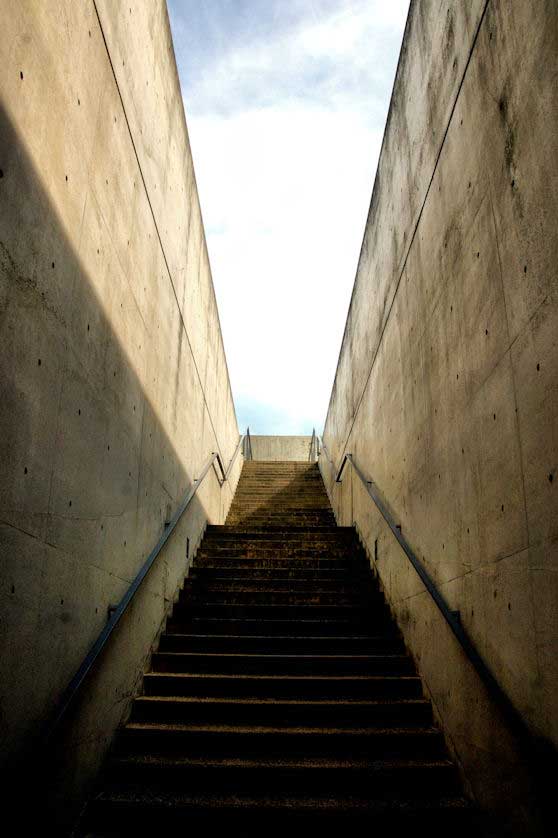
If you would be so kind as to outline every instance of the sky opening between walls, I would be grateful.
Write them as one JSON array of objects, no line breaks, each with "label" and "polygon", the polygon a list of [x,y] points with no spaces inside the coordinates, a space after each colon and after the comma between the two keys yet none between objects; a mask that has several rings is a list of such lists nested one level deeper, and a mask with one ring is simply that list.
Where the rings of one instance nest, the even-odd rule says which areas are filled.
[{"label": "sky opening between walls", "polygon": [[263,434],[303,434],[323,428],[359,254],[408,7],[406,0],[167,0],[223,336],[240,429]]}]

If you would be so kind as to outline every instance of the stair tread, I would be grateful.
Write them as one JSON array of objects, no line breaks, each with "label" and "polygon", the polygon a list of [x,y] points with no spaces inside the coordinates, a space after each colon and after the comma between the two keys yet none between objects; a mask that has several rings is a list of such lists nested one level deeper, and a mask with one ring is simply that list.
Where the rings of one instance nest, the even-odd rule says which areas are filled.
[{"label": "stair tread", "polygon": [[[158,790],[151,793],[147,790],[137,790],[136,801],[144,800],[155,803],[160,803],[166,806],[170,803],[174,806],[209,806],[213,808],[262,808],[274,810],[304,810],[315,814],[318,810],[361,809],[376,811],[389,810],[404,810],[409,808],[430,811],[441,807],[462,810],[470,809],[471,804],[465,797],[457,796],[430,799],[426,798],[400,800],[391,798],[383,800],[353,796],[320,796],[306,797],[274,795],[254,796],[235,794],[190,794],[186,792],[162,792]],[[121,800],[127,802],[130,798],[129,792],[114,790],[99,793],[97,800]]]},{"label": "stair tread", "polygon": [[416,759],[386,758],[378,760],[354,757],[347,758],[319,757],[313,756],[292,758],[281,756],[270,756],[254,757],[240,756],[236,757],[226,756],[219,757],[186,755],[182,756],[153,754],[132,754],[128,755],[116,755],[111,758],[111,763],[117,763],[124,768],[128,765],[152,765],[257,768],[306,769],[318,768],[323,769],[356,769],[377,772],[388,769],[392,770],[414,768],[454,768],[450,759]]},{"label": "stair tread", "polygon": [[386,660],[399,660],[406,661],[410,659],[407,654],[352,654],[348,655],[332,654],[327,655],[321,654],[297,654],[263,653],[195,652],[165,652],[155,652],[156,655],[181,659],[186,658],[237,659],[241,658],[271,660],[312,660],[316,661],[327,660],[371,660],[375,661]]},{"label": "stair tread", "polygon": [[410,729],[406,727],[379,727],[375,726],[363,727],[287,726],[276,727],[271,725],[251,724],[243,725],[239,724],[229,725],[221,723],[208,724],[156,722],[129,722],[124,726],[124,731],[161,731],[174,732],[217,733],[221,734],[228,733],[237,735],[245,734],[262,736],[266,734],[285,736],[331,736],[356,737],[367,736],[371,738],[394,737],[407,737],[419,734],[426,737],[437,738],[441,736],[440,731],[435,727],[426,725],[422,726],[418,725]]},{"label": "stair tread", "polygon": [[350,675],[341,674],[337,675],[316,675],[298,674],[294,675],[280,674],[266,674],[262,675],[237,673],[209,673],[201,672],[197,673],[179,672],[150,672],[143,676],[147,679],[173,678],[180,679],[229,679],[237,681],[242,680],[267,680],[286,681],[291,680],[312,682],[317,681],[368,681],[372,682],[383,681],[415,682],[420,680],[419,676],[413,675],[364,675],[360,674]]},{"label": "stair tread", "polygon": [[367,707],[371,709],[381,707],[402,705],[411,707],[420,706],[429,706],[429,702],[425,699],[392,699],[388,700],[368,699],[298,699],[263,697],[217,697],[165,696],[136,696],[135,703],[172,703],[177,702],[183,704],[231,704],[243,706],[294,706],[327,707],[331,706],[348,707]]},{"label": "stair tread", "polygon": [[262,642],[279,643],[283,641],[290,644],[310,645],[314,643],[323,645],[327,642],[340,643],[385,644],[385,646],[400,646],[400,641],[397,635],[356,635],[352,638],[338,635],[290,635],[268,634],[264,635],[238,634],[224,634],[215,633],[207,634],[185,633],[178,631],[168,631],[161,637],[161,641],[172,639],[177,642],[200,641],[206,641],[213,644],[220,640],[226,642]]}]

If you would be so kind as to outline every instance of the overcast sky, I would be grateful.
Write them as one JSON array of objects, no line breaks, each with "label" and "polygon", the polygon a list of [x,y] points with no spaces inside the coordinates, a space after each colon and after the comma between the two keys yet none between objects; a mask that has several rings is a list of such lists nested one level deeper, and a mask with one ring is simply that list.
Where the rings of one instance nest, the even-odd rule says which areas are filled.
[{"label": "overcast sky", "polygon": [[240,430],[266,434],[322,433],[359,254],[408,6],[408,0],[168,0],[172,29],[223,336]]}]

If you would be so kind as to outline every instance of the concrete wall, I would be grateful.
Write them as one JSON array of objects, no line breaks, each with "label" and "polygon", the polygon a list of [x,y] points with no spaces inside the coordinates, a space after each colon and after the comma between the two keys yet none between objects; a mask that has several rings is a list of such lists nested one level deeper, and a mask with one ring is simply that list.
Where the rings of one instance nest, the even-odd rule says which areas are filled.
[{"label": "concrete wall", "polygon": [[[237,444],[238,435],[165,2],[156,0],[138,2],[1,0],[0,159],[0,413],[1,595],[0,704],[3,758],[22,756],[32,748],[48,714],[106,620],[108,605],[117,603],[212,451],[218,451],[227,465]],[[95,769],[126,708],[155,636],[207,522],[223,523],[243,460],[239,456],[230,483],[220,489],[214,472],[209,473],[176,535],[162,555],[90,681],[64,745],[65,778],[73,778],[75,794]]]},{"label": "concrete wall", "polygon": [[[411,5],[353,293],[323,437],[336,466],[347,451],[378,486],[405,533],[504,688],[535,733],[556,746],[558,739],[557,689],[558,515],[558,225],[558,87],[555,80],[558,49],[558,4],[539,0],[527,3],[504,0],[449,0],[444,4],[422,0]],[[340,523],[356,523],[372,556],[377,548],[380,579],[434,700],[445,730],[477,798],[513,822],[513,834],[531,834],[522,774],[499,718],[418,579],[349,468],[342,485],[332,484],[332,470],[322,455],[321,466]]]},{"label": "concrete wall", "polygon": [[267,461],[308,461],[309,459],[312,436],[280,436],[250,435],[252,455],[254,460]]}]

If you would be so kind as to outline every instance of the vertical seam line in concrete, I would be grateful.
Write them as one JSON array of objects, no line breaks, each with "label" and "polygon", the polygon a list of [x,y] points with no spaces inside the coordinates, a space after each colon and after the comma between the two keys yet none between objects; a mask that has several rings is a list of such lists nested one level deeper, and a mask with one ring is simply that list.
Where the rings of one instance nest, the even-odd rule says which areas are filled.
[{"label": "vertical seam line in concrete", "polygon": [[452,120],[471,61],[490,0],[486,0],[474,35],[465,66],[436,158],[433,169],[415,225],[397,282],[381,334],[365,381],[347,434],[341,452],[341,458],[344,454],[349,440],[367,388],[383,339],[385,331],[389,322],[398,291],[418,229],[430,192],[431,188],[445,144]]},{"label": "vertical seam line in concrete", "polygon": [[[527,496],[525,480],[525,474],[522,439],[517,396],[517,392],[512,350],[514,341],[510,343],[510,335],[508,311],[505,292],[497,223],[491,193],[490,198],[490,204],[492,215],[501,286],[506,316],[506,324],[508,335],[508,349],[515,410],[514,416],[519,448],[519,458],[521,473],[521,480],[526,531],[527,537],[527,551],[530,547],[530,536],[529,519],[527,505]],[[530,558],[528,558],[528,574],[530,598],[533,620],[536,624],[536,612],[534,586]],[[535,651],[535,664],[538,678],[541,679],[541,671],[539,650],[537,645]]]},{"label": "vertical seam line in concrete", "polygon": [[510,359],[510,364],[514,402],[515,412],[515,421],[517,434],[519,445],[519,453],[523,494],[523,503],[527,536],[527,547],[530,543],[529,523],[527,510],[523,454],[523,450],[521,442],[521,434],[519,421],[517,395],[515,377],[512,356],[512,349],[514,341],[510,343],[510,334],[508,312],[503,277],[503,272],[501,259],[497,223],[491,194],[490,197],[490,206],[494,228],[494,232],[500,279],[501,288],[506,318],[507,338],[507,342]]},{"label": "vertical seam line in concrete", "polygon": [[114,80],[118,94],[135,157],[152,217],[155,229],[176,303],[198,378],[203,398],[219,453],[222,455],[220,444],[208,405],[203,384],[194,352],[193,351],[176,290],[159,230],[156,218],[134,140],[121,91],[119,86],[110,52],[97,6],[96,0],[92,0]]}]

